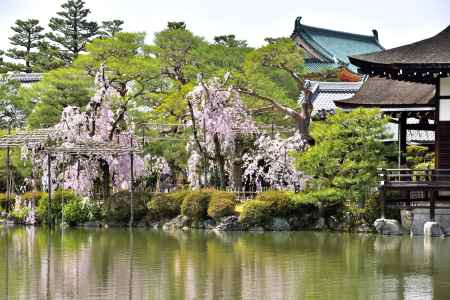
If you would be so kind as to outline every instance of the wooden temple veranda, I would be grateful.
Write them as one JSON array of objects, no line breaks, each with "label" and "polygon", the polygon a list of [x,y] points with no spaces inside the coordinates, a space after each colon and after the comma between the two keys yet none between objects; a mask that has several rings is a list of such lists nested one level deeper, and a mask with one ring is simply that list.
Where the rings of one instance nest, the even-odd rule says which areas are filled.
[{"label": "wooden temple veranda", "polygon": [[[350,108],[358,106],[373,107],[380,107],[384,113],[388,113],[399,125],[400,130],[399,142],[401,150],[405,154],[406,146],[406,130],[424,130],[434,132],[435,136],[434,150],[436,155],[436,168],[428,170],[394,169],[380,170],[380,199],[383,209],[384,218],[384,206],[407,209],[418,208],[428,208],[430,221],[435,221],[435,209],[450,208],[450,31],[450,26],[434,37],[411,44],[379,52],[349,57],[350,62],[359,68],[360,72],[370,76],[359,92],[351,99],[336,104],[343,108]],[[412,124],[407,123],[411,117],[419,121]],[[387,202],[387,194],[396,195]]]}]

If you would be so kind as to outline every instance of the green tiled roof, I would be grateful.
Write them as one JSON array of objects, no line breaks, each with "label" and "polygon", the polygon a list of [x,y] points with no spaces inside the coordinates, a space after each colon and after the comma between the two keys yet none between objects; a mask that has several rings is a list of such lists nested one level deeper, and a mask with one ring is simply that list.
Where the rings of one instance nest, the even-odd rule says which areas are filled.
[{"label": "green tiled roof", "polygon": [[327,60],[327,63],[333,63],[346,66],[348,65],[350,69],[355,70],[357,69],[349,63],[348,56],[370,53],[380,51],[385,49],[379,44],[377,35],[362,35],[309,26],[300,23],[300,18],[298,18],[296,24],[293,36],[297,36],[310,46],[314,50]]}]

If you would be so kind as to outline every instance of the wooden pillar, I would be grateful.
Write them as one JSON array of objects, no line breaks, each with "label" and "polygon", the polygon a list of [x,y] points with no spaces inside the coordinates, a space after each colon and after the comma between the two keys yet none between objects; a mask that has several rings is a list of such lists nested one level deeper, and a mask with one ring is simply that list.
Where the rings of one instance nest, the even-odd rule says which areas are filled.
[{"label": "wooden pillar", "polygon": [[[8,146],[6,150],[7,151],[6,156],[6,212],[9,212],[10,210],[10,203],[11,191],[10,168],[10,147]],[[11,129],[9,125],[8,127],[8,135],[10,135],[11,131]]]},{"label": "wooden pillar", "polygon": [[434,191],[430,191],[430,209],[429,213],[430,217],[430,221],[435,221],[435,196],[436,192]]},{"label": "wooden pillar", "polygon": [[52,194],[51,171],[51,154],[49,151],[47,154],[47,158],[48,184],[48,204],[47,221],[49,226],[51,226],[52,221],[51,219],[52,201]]},{"label": "wooden pillar", "polygon": [[406,164],[406,157],[407,137],[407,114],[406,112],[402,112],[400,117],[399,120],[399,143],[400,165],[403,166]]},{"label": "wooden pillar", "polygon": [[[134,218],[134,194],[133,196],[134,190],[134,155],[133,150],[131,150],[130,155],[130,215],[129,226],[131,227],[133,226]],[[131,138],[131,145],[133,145],[133,141]]]}]

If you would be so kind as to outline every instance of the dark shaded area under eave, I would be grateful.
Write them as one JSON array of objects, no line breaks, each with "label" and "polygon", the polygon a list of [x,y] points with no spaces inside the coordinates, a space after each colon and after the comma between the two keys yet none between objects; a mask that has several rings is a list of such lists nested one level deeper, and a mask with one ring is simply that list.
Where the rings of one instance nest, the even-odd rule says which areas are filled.
[{"label": "dark shaded area under eave", "polygon": [[365,81],[361,87],[352,98],[345,100],[335,101],[336,106],[340,108],[371,107],[389,108],[404,107],[420,107],[433,105],[435,90],[434,85],[404,81],[391,80],[379,77],[373,77]]},{"label": "dark shaded area under eave", "polygon": [[450,68],[450,25],[447,28],[435,36],[427,39],[410,44],[391,49],[373,53],[360,55],[350,56],[349,59],[351,63],[359,67],[364,71],[371,69],[376,69],[388,71],[398,70],[411,71],[422,71],[426,70],[435,71],[448,71]]}]

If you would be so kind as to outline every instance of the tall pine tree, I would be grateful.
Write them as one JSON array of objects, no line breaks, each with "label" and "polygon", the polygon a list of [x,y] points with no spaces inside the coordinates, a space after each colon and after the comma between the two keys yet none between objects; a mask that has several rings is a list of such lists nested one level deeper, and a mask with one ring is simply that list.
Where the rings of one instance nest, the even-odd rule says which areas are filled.
[{"label": "tall pine tree", "polygon": [[102,38],[114,38],[115,34],[122,31],[124,29],[121,27],[124,23],[124,21],[116,19],[117,20],[107,21],[103,21],[101,26],[101,30],[100,34]]},{"label": "tall pine tree", "polygon": [[98,34],[99,27],[97,23],[87,21],[87,16],[91,13],[89,9],[85,8],[85,2],[82,0],[70,0],[60,6],[65,10],[57,13],[58,17],[50,18],[49,27],[54,31],[47,34],[47,37],[61,48],[61,56],[67,63],[71,63],[73,59],[77,57],[80,52],[84,51],[86,43],[87,43]]},{"label": "tall pine tree", "polygon": [[9,38],[11,44],[18,47],[9,49],[6,55],[14,59],[19,60],[23,60],[25,64],[15,64],[16,69],[22,71],[29,73],[33,72],[33,65],[36,59],[36,54],[32,50],[38,47],[43,38],[43,34],[41,32],[45,29],[39,25],[39,21],[36,19],[30,19],[26,20],[16,20],[15,25],[10,28],[16,33]]}]

